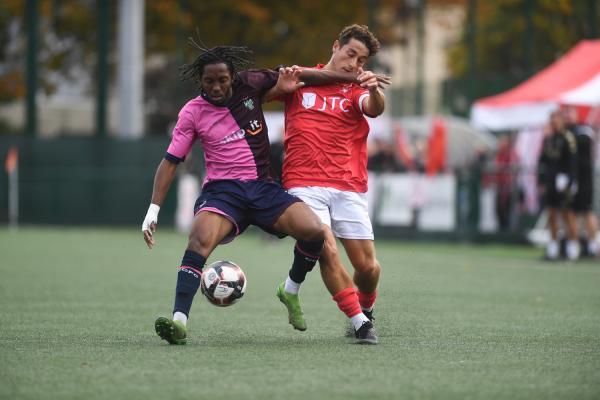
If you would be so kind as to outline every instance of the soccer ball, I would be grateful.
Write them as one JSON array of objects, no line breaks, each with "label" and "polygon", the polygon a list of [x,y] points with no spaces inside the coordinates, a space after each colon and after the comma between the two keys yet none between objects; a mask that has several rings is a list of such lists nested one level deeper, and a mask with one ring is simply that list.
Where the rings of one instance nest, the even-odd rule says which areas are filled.
[{"label": "soccer ball", "polygon": [[201,292],[210,303],[216,306],[223,307],[229,306],[235,303],[244,295],[246,288],[246,278],[244,273],[240,267],[234,263],[229,261],[217,261],[205,267],[201,276]]}]

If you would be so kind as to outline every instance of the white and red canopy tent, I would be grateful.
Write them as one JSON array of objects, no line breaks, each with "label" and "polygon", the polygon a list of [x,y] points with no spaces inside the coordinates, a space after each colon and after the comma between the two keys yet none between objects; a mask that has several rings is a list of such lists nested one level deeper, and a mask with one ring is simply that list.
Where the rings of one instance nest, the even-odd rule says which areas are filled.
[{"label": "white and red canopy tent", "polygon": [[595,107],[600,107],[600,40],[584,40],[579,43],[558,60],[526,81],[505,92],[478,100],[474,104],[471,110],[471,122],[475,127],[494,131],[520,129],[531,127],[540,126],[546,123],[551,112],[564,104],[576,105],[588,110]]}]

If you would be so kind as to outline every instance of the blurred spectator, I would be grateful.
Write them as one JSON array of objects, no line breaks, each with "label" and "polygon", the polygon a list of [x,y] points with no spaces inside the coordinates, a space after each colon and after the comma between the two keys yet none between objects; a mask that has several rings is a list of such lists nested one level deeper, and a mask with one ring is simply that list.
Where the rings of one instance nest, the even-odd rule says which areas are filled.
[{"label": "blurred spectator", "polygon": [[193,210],[195,202],[200,194],[201,188],[201,177],[198,172],[203,170],[203,165],[202,158],[192,151],[188,155],[177,172],[177,201],[175,215],[175,225],[178,232],[185,233],[189,233],[193,222],[194,216]]},{"label": "blurred spectator", "polygon": [[500,229],[505,230],[510,226],[511,214],[514,210],[514,200],[513,196],[515,179],[514,168],[517,165],[518,159],[512,145],[512,141],[510,135],[504,135],[499,138],[498,145],[498,150],[495,158],[494,167],[495,173],[496,199],[495,210],[498,223]]},{"label": "blurred spectator", "polygon": [[397,123],[394,126],[394,136],[396,147],[396,154],[397,154],[400,166],[407,170],[411,171],[414,170],[413,156],[413,152],[409,141],[401,125]]},{"label": "blurred spectator", "polygon": [[444,172],[446,167],[447,145],[447,126],[443,119],[439,118],[435,118],[432,122],[431,131],[428,140],[428,149],[425,167],[427,175],[433,175]]},{"label": "blurred spectator", "polygon": [[546,250],[546,257],[550,260],[558,259],[560,252],[558,233],[559,215],[566,222],[568,239],[566,249],[566,256],[572,260],[578,258],[579,246],[577,237],[576,224],[573,213],[569,212],[568,207],[575,178],[576,170],[576,145],[575,138],[571,132],[566,129],[563,117],[559,110],[551,113],[549,134],[544,139],[539,161],[539,177],[538,182],[540,190],[544,198],[544,202],[548,212],[548,217],[551,239]]},{"label": "blurred spectator", "polygon": [[399,164],[396,158],[393,145],[376,137],[369,145],[369,154],[367,166],[368,170],[375,172],[398,172],[404,170],[403,166]]},{"label": "blurred spectator", "polygon": [[414,155],[413,162],[414,170],[421,173],[425,173],[425,161],[427,157],[428,149],[428,143],[427,139],[417,138],[414,145]]},{"label": "blurred spectator", "polygon": [[578,123],[578,117],[576,108],[572,106],[568,106],[563,109],[563,113],[567,128],[575,135],[577,147],[577,169],[575,191],[570,207],[575,219],[580,218],[583,220],[587,236],[583,242],[585,246],[582,249],[582,254],[596,257],[598,250],[596,239],[598,224],[596,216],[592,210],[593,200],[593,192],[594,184],[593,180],[594,160],[593,154],[594,150],[594,132],[592,128]]}]

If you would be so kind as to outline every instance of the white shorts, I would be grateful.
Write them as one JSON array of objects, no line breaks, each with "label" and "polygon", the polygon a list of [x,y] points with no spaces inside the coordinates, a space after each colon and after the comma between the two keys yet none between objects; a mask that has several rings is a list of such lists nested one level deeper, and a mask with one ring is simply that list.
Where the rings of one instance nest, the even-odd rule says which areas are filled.
[{"label": "white shorts", "polygon": [[368,211],[368,206],[366,193],[350,192],[327,187],[309,186],[311,187],[296,187],[288,190],[289,193],[301,199],[318,215],[322,222],[330,227],[334,235],[339,238],[351,239],[374,240],[373,230]]}]

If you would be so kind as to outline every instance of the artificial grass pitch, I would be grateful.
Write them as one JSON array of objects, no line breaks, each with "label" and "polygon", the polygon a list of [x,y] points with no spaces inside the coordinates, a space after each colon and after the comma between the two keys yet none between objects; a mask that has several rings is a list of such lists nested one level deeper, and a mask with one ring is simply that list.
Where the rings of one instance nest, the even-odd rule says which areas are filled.
[{"label": "artificial grass pitch", "polygon": [[148,251],[138,230],[25,228],[13,233],[0,228],[0,399],[241,399],[394,399],[398,398],[483,399],[600,399],[600,262],[543,263],[540,250],[520,247],[447,245],[377,241],[376,248],[383,269],[375,317],[380,339],[379,346],[359,346],[343,336],[346,321],[323,286],[317,269],[310,274],[300,292],[309,330],[295,332],[287,322],[287,312],[275,296],[276,285],[285,278],[291,262],[293,240],[267,241],[252,232],[218,248],[208,262],[226,258],[241,265],[249,281],[244,299],[230,308],[215,308],[198,295],[191,311],[187,346],[170,346],[156,336],[153,325],[156,317],[170,314],[178,265],[187,241],[187,237],[159,228],[155,249]]}]

